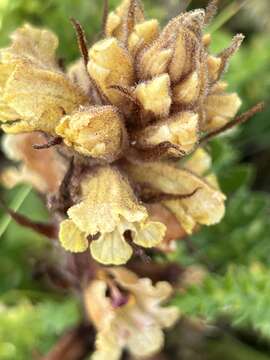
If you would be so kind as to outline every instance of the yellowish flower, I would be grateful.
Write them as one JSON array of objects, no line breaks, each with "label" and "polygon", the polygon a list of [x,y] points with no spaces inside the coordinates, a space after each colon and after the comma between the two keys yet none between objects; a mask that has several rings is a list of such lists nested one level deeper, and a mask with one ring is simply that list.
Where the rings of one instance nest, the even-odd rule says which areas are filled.
[{"label": "yellowish flower", "polygon": [[107,37],[114,37],[123,42],[127,42],[128,39],[135,25],[140,23],[144,21],[144,14],[143,10],[142,5],[139,0],[123,0],[122,2],[116,10],[110,13],[107,19],[105,30]]},{"label": "yellowish flower", "polygon": [[127,180],[115,169],[111,167],[100,167],[82,181],[81,186],[81,195],[82,199],[78,204],[71,207],[68,211],[69,219],[63,221],[60,226],[60,241],[65,249],[73,252],[84,251],[87,249],[89,236],[92,237],[98,236],[98,240],[92,240],[90,244],[91,255],[98,261],[104,264],[112,264],[117,265],[126,263],[132,255],[132,247],[126,240],[125,236],[126,232],[130,232],[132,242],[137,245],[147,248],[153,247],[160,243],[165,234],[166,228],[162,223],[149,221],[146,208],[139,204]]},{"label": "yellowish flower", "polygon": [[55,53],[58,43],[56,36],[49,31],[36,29],[29,25],[26,25],[13,33],[11,46],[1,51],[0,78],[0,112],[1,116],[0,121],[4,122],[3,128],[5,132],[13,133],[26,132],[37,130],[41,130],[50,133],[54,133],[54,127],[64,113],[69,113],[76,107],[87,102],[87,98],[80,89],[73,84],[67,78],[60,70],[57,64]]},{"label": "yellowish flower", "polygon": [[[154,146],[164,142],[169,142],[172,144],[177,146],[179,150],[181,150],[186,153],[188,153],[193,150],[195,144],[197,143],[199,135],[198,134],[198,114],[187,111],[178,113],[167,119],[159,121],[152,125],[147,126],[146,128],[135,133],[134,139],[138,144],[140,146]],[[168,151],[174,153],[175,153],[173,148]]]},{"label": "yellowish flower", "polygon": [[111,358],[116,360],[121,358],[122,350],[127,349],[131,354],[137,358],[144,358],[159,352],[163,345],[164,341],[164,335],[162,329],[170,327],[176,322],[179,317],[179,312],[177,308],[173,307],[163,307],[162,304],[167,301],[172,294],[172,287],[166,282],[159,282],[152,286],[151,280],[146,278],[140,279],[133,273],[124,268],[118,268],[116,269],[108,269],[108,274],[105,273],[101,275],[101,279],[93,281],[85,292],[84,296],[86,309],[90,319],[97,329],[96,350],[92,358],[96,360]]},{"label": "yellowish flower", "polygon": [[[92,89],[91,84],[89,80],[89,76],[87,72],[86,68],[84,64],[83,59],[79,59],[73,63],[68,67],[68,71],[67,74],[72,83],[77,84],[83,90],[85,94],[92,97]],[[91,98],[91,103],[94,102]]]},{"label": "yellowish flower", "polygon": [[[84,58],[69,69],[67,77],[59,67],[55,54],[58,44],[56,36],[48,30],[42,30],[26,25],[16,31],[12,36],[11,46],[1,51],[0,76],[0,118],[4,131],[14,133],[41,130],[54,135],[56,130],[63,139],[65,144],[81,154],[110,162],[116,159],[121,151],[120,143],[124,133],[128,134],[127,151],[135,149],[146,153],[160,146],[165,150],[158,157],[175,157],[192,151],[203,133],[211,131],[221,127],[235,116],[242,102],[236,93],[229,94],[225,93],[226,85],[220,80],[230,58],[239,47],[243,39],[243,35],[237,35],[230,46],[218,55],[211,55],[208,50],[211,36],[203,33],[207,15],[203,9],[183,13],[171,20],[161,32],[156,19],[145,20],[142,3],[138,0],[123,0],[117,9],[109,14],[105,22],[104,33],[106,37],[93,45],[88,52],[81,31],[79,39]],[[120,113],[123,120],[121,127],[118,120],[114,120],[111,129],[112,139],[107,138],[108,113],[107,108],[99,111],[104,115],[105,127],[104,134],[96,120],[93,124],[87,123],[85,114],[81,107],[108,106],[116,106],[115,112]],[[82,127],[73,125],[78,116],[84,119]],[[90,133],[94,143],[85,139]],[[100,140],[100,145],[94,142]]]},{"label": "yellowish flower", "polygon": [[[194,230],[198,230],[199,221],[198,223],[195,218],[192,218],[192,215],[188,215],[183,206],[179,200],[171,200],[169,201],[163,201],[160,203],[149,204],[147,207],[149,214],[152,220],[161,222],[165,224],[167,228],[167,231],[165,236],[159,247],[162,251],[169,252],[175,251],[178,241],[192,233]],[[183,167],[188,170],[204,179],[214,189],[219,189],[217,178],[212,172],[210,172],[212,164],[211,158],[204,149],[198,149],[188,160],[184,162]],[[218,207],[216,211],[220,211]],[[222,201],[223,203],[226,197]],[[220,216],[222,217],[222,212]]]},{"label": "yellowish flower", "polygon": [[116,38],[108,38],[97,43],[89,50],[90,60],[87,67],[90,75],[94,80],[112,104],[120,106],[124,106],[126,103],[126,99],[120,94],[109,87],[115,85],[128,86],[133,84],[134,80],[134,72],[132,59],[127,50],[118,42]]},{"label": "yellowish flower", "polygon": [[[0,119],[4,131],[14,133],[40,131],[50,136],[48,146],[57,143],[59,152],[68,160],[74,158],[64,183],[71,195],[63,206],[62,221],[59,234],[62,245],[69,251],[83,252],[89,247],[93,257],[101,263],[118,265],[128,262],[137,246],[148,248],[160,246],[162,239],[172,237],[162,222],[151,220],[151,212],[160,211],[165,217],[168,224],[174,224],[176,231],[171,233],[191,233],[200,225],[212,225],[220,221],[224,214],[225,197],[219,189],[216,177],[210,172],[211,158],[200,148],[186,162],[184,158],[178,167],[169,162],[170,158],[179,158],[192,153],[200,144],[213,136],[212,130],[222,129],[236,114],[241,104],[238,94],[225,92],[227,85],[221,79],[231,57],[238,49],[243,39],[243,35],[237,35],[230,46],[219,54],[213,55],[208,51],[212,36],[203,33],[210,17],[211,7],[182,13],[174,18],[161,31],[157,19],[146,20],[140,0],[123,0],[116,10],[107,15],[104,26],[104,38],[88,49],[83,30],[77,22],[73,20],[77,33],[82,59],[73,64],[65,74],[60,67],[55,54],[58,44],[56,36],[48,30],[42,30],[26,25],[16,31],[13,35],[10,47],[1,51],[0,72]],[[27,166],[21,180],[30,178],[43,192],[47,185],[37,185],[40,180],[33,177],[33,171]]]},{"label": "yellowish flower", "polygon": [[146,112],[150,112],[154,114],[159,117],[164,116],[168,116],[170,108],[172,101],[170,95],[170,79],[168,74],[163,74],[147,82],[144,82],[138,85],[135,90],[134,93]]},{"label": "yellowish flower", "polygon": [[[155,191],[157,195],[161,193],[179,196],[179,199],[163,200],[162,203],[175,215],[186,232],[191,233],[195,228],[196,224],[207,225],[212,225],[217,223],[223,218],[225,210],[224,202],[226,197],[216,187],[215,179],[211,177],[202,178],[200,172],[203,165],[208,162],[208,157],[201,149],[194,156],[199,158],[200,167],[198,169],[200,174],[196,175],[197,166],[194,166],[195,160],[191,160],[191,164],[189,169],[189,162],[186,162],[182,168],[167,164],[156,162],[157,163],[134,164],[128,163],[125,169],[133,181],[148,187]],[[181,195],[190,194],[194,192],[192,196],[181,199]]]},{"label": "yellowish flower", "polygon": [[3,122],[7,122],[16,120],[19,116],[16,111],[6,104],[6,103],[3,99],[3,94],[4,90],[7,80],[11,73],[14,69],[14,65],[5,64],[1,64],[0,62],[0,121]]},{"label": "yellowish flower", "polygon": [[25,25],[15,31],[11,36],[12,43],[9,47],[1,51],[1,60],[5,63],[16,63],[21,60],[28,61],[32,64],[40,68],[55,69],[59,69],[56,58],[55,53],[58,47],[58,40],[56,36],[51,31],[44,29],[39,29],[32,26],[26,23]]},{"label": "yellowish flower", "polygon": [[234,118],[238,111],[242,103],[240,99],[236,93],[227,94],[223,91],[218,92],[221,89],[213,89],[213,91],[208,97],[205,106],[206,112],[206,116],[207,120],[204,129],[208,131],[214,130],[220,128],[227,123],[233,118]]},{"label": "yellowish flower", "polygon": [[[28,182],[45,195],[55,194],[49,197],[57,216],[60,242],[65,250],[75,253],[89,252],[94,260],[104,265],[121,265],[127,263],[134,254],[144,256],[143,250],[173,251],[176,240],[199,229],[200,225],[214,225],[224,217],[226,197],[219,189],[217,178],[211,171],[211,158],[200,146],[215,135],[247,119],[246,114],[232,122],[242,104],[236,93],[227,93],[227,84],[221,80],[231,57],[240,46],[244,36],[237,35],[230,46],[219,54],[213,55],[208,51],[212,36],[203,32],[214,10],[215,1],[205,10],[201,9],[182,13],[173,19],[161,31],[157,19],[146,20],[140,0],[123,0],[119,6],[104,19],[103,38],[88,49],[84,32],[79,23],[73,21],[82,58],[64,72],[56,57],[57,37],[49,31],[25,25],[12,34],[11,46],[0,51],[0,126],[5,132],[19,135],[8,135],[4,141],[4,149],[8,157],[19,162],[18,168],[8,168],[0,176],[8,187],[23,181]],[[94,360],[119,360],[126,349],[134,358],[146,358],[160,351],[164,342],[163,330],[173,325],[179,317],[179,311],[172,306],[164,307],[173,290],[168,282],[157,282],[154,286],[149,278],[139,278],[127,269],[102,267],[94,262],[95,267],[89,284],[84,283],[84,300],[86,312],[97,331],[96,350],[92,356]],[[31,146],[35,143],[45,142],[44,138],[49,140],[37,151]],[[172,162],[170,158],[181,158],[180,162]],[[195,271],[195,281],[202,273]],[[182,158],[187,154],[191,154],[189,158]],[[48,148],[56,145],[56,149]]]},{"label": "yellowish flower", "polygon": [[[209,55],[207,56],[206,67],[208,75],[208,79],[207,81],[210,86],[205,99],[204,107],[202,107],[204,113],[204,118],[202,118],[202,128],[206,131],[212,131],[222,127],[223,126],[236,116],[237,113],[240,108],[242,103],[239,97],[236,93],[226,93],[227,86],[228,86],[226,82],[220,80],[223,73],[226,69],[229,59],[240,47],[244,38],[243,34],[237,34],[234,38],[230,47],[226,49],[218,56]],[[211,37],[209,35],[209,41],[211,41]]]},{"label": "yellowish flower", "polygon": [[118,109],[111,106],[92,106],[94,107],[83,108],[73,113],[62,118],[56,129],[56,134],[64,138],[64,142],[69,146],[73,147],[80,154],[109,161],[113,161],[120,155],[127,140],[126,130],[125,129],[123,120],[117,110]]},{"label": "yellowish flower", "polygon": [[168,72],[173,83],[176,83],[193,69],[197,67],[196,61],[201,48],[201,43],[202,29],[204,22],[204,11],[200,9],[192,12],[180,14],[180,15],[169,22],[162,32],[157,40],[149,47],[142,51],[139,58],[138,67],[140,74],[143,78],[149,78]]}]

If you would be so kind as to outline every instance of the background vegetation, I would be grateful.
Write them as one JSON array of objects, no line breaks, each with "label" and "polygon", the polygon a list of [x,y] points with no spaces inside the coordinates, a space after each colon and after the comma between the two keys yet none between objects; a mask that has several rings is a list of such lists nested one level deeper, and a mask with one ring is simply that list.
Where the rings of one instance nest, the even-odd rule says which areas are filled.
[{"label": "background vegetation", "polygon": [[[228,359],[251,360],[270,359],[270,218],[269,214],[270,196],[270,109],[268,105],[270,97],[270,0],[223,0],[220,12],[209,29],[213,35],[213,51],[217,52],[229,44],[232,34],[242,31],[247,35],[245,43],[233,60],[227,76],[231,89],[240,93],[243,100],[243,111],[258,101],[265,100],[266,109],[247,124],[227,136],[212,142],[209,148],[213,156],[215,169],[219,176],[222,189],[229,196],[227,213],[222,223],[215,227],[206,228],[190,239],[193,245],[192,254],[184,242],[180,242],[176,253],[168,258],[184,265],[193,265],[205,271],[205,281],[192,287],[172,301],[181,308],[183,313],[193,318],[202,318],[217,326],[222,335],[203,338],[192,330],[193,337],[200,340],[191,342],[185,335],[187,331],[179,329],[178,341],[182,347],[181,358],[185,360],[206,359]],[[0,212],[0,360],[28,360],[48,351],[64,331],[77,323],[80,317],[80,311],[76,299],[65,293],[56,293],[41,274],[44,261],[48,253],[53,253],[45,239],[12,223],[6,215]],[[6,46],[9,34],[24,21],[54,29],[60,39],[59,54],[67,64],[79,56],[73,29],[68,18],[72,16],[79,20],[84,26],[90,43],[95,40],[100,30],[102,14],[102,0],[0,0],[0,46]],[[43,220],[47,215],[38,196],[27,186],[22,186],[2,195],[11,207],[38,220]],[[148,16],[156,16],[163,22],[177,13],[186,1],[144,0]],[[207,2],[194,0],[190,7],[205,6]],[[110,0],[110,6],[114,6],[119,0]],[[1,156],[1,167],[6,160]],[[188,329],[185,323],[182,328]]]}]

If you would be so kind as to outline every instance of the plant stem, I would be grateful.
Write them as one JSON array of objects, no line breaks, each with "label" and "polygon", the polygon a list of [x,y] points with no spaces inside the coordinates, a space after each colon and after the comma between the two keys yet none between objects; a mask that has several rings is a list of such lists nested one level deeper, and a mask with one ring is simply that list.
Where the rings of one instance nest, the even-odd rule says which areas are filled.
[{"label": "plant stem", "polygon": [[[18,211],[30,193],[32,188],[30,187],[32,186],[23,186],[22,188],[15,197],[11,203],[10,208],[14,211]],[[6,214],[5,214],[0,221],[0,239],[7,229],[11,221],[11,219],[10,215]]]}]

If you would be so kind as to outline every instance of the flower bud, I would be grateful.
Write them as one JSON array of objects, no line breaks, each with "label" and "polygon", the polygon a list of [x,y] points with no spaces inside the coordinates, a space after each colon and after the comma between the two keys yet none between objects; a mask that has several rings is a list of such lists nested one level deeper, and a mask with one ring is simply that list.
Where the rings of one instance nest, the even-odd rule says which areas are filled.
[{"label": "flower bud", "polygon": [[169,23],[164,29],[157,40],[148,48],[143,51],[140,55],[137,67],[141,78],[147,79],[161,74],[165,72],[169,73],[172,82],[178,82],[183,76],[187,74],[196,67],[201,44],[201,34],[204,17],[204,10],[198,10],[188,13],[182,14],[171,21]]},{"label": "flower bud", "polygon": [[136,55],[136,51],[142,46],[144,46],[148,45],[154,41],[157,37],[159,33],[159,25],[158,20],[154,19],[152,20],[146,21],[142,23],[138,24],[134,27],[134,30],[129,37],[128,42],[128,47],[130,52],[134,55]]},{"label": "flower bud", "polygon": [[54,135],[54,129],[60,118],[66,113],[73,111],[75,107],[87,103],[88,99],[78,87],[76,86],[60,71],[55,53],[58,45],[58,40],[54,34],[47,30],[35,28],[29,25],[25,25],[18,29],[12,36],[12,43],[9,47],[1,51],[0,78],[0,86],[1,90],[0,101],[0,112],[1,116],[0,121],[5,123],[2,126],[5,132],[11,133],[28,132],[41,130]]},{"label": "flower bud", "polygon": [[112,104],[117,105],[125,105],[126,100],[119,92],[114,89],[109,88],[114,85],[125,86],[129,86],[133,84],[134,78],[132,59],[128,53],[115,38],[108,38],[97,43],[89,50],[90,59],[88,65],[88,70],[90,75]]},{"label": "flower bud", "polygon": [[170,94],[170,79],[168,74],[163,74],[147,82],[144,82],[138,85],[135,90],[134,93],[146,112],[150,112],[160,117],[163,116],[168,116],[170,108],[172,102]]},{"label": "flower bud", "polygon": [[87,98],[79,88],[74,85],[62,74],[58,72],[50,71],[35,67],[28,63],[18,63],[6,82],[2,99],[7,106],[12,109],[16,109],[17,117],[12,119],[14,121],[2,126],[5,132],[10,133],[28,132],[32,131],[41,130],[53,134],[55,127],[64,113],[70,113],[74,108],[80,104],[86,104]]},{"label": "flower bud", "polygon": [[205,105],[206,113],[206,119],[207,117],[205,129],[208,131],[216,129],[221,127],[227,123],[230,119],[234,118],[238,111],[242,103],[239,97],[236,93],[226,94],[228,93],[220,93],[216,94],[212,94],[207,97]]},{"label": "flower bud", "polygon": [[91,95],[91,89],[92,85],[90,81],[89,76],[86,69],[82,59],[80,59],[70,65],[68,69],[68,77],[72,82],[73,83],[79,86],[88,96]]},{"label": "flower bud", "polygon": [[210,172],[212,165],[212,160],[209,154],[202,148],[198,148],[192,155],[192,156],[188,158],[188,160],[184,162],[184,167],[194,173],[198,175],[203,176],[208,173]]},{"label": "flower bud", "polygon": [[212,56],[208,56],[207,63],[208,73],[210,81],[214,82],[215,81],[218,79],[220,68],[221,68],[222,60],[220,57]]},{"label": "flower bud", "polygon": [[211,34],[207,33],[203,35],[202,40],[203,44],[206,48],[210,46],[212,39]]},{"label": "flower bud", "polygon": [[[136,135],[136,143],[138,147],[150,146],[154,146],[164,142],[169,142],[179,147],[179,149],[187,153],[191,151],[196,143],[198,139],[198,114],[186,111],[177,114],[165,120],[162,120],[154,124],[147,127],[143,130],[138,132]],[[176,151],[173,149],[168,149],[169,153]]]},{"label": "flower bud", "polygon": [[165,206],[174,213],[181,225],[188,234],[193,232],[197,224],[206,225],[212,225],[220,222],[224,215],[225,211],[224,203],[226,198],[224,194],[206,179],[202,179],[201,174],[198,175],[186,168],[180,168],[163,162],[152,162],[154,163],[134,164],[127,164],[125,168],[132,180],[141,184],[146,184],[158,193],[173,194],[177,195],[184,194],[188,194],[197,189],[196,193],[192,196],[185,199],[167,200],[162,202]]},{"label": "flower bud", "polygon": [[108,16],[105,26],[106,37],[113,37],[117,38],[120,42],[126,43],[129,36],[133,30],[135,25],[144,21],[144,14],[142,5],[139,0],[123,0],[119,7],[113,12],[111,12]]},{"label": "flower bud", "polygon": [[201,37],[202,29],[204,22],[204,16],[205,14],[203,10],[197,10],[188,13],[184,15],[177,33],[176,38],[174,45],[174,51],[171,62],[169,66],[169,72],[172,82],[176,82],[196,68],[199,57],[201,46]]},{"label": "flower bud", "polygon": [[119,156],[123,148],[126,136],[125,128],[117,110],[111,106],[95,106],[82,109],[64,117],[56,128],[56,133],[60,136],[62,136],[66,145],[71,146],[82,155],[90,156],[94,158],[103,159],[107,161],[113,161]]},{"label": "flower bud", "polygon": [[199,95],[200,89],[200,81],[199,76],[197,72],[193,72],[184,80],[177,85],[173,88],[173,99],[176,103],[183,104],[188,104],[192,103],[196,101]]}]

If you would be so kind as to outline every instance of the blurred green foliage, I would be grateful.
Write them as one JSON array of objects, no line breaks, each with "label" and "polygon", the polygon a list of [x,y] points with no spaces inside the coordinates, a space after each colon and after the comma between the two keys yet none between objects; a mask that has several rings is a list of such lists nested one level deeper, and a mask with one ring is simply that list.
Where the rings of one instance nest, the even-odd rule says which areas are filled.
[{"label": "blurred green foliage", "polygon": [[[265,101],[266,106],[264,112],[255,116],[252,120],[240,128],[238,135],[234,140],[234,145],[250,155],[256,154],[259,149],[268,150],[270,146],[269,138],[270,134],[270,124],[267,120],[270,115],[270,50],[269,33],[264,33],[259,35],[257,34],[250,38],[246,39],[240,50],[232,59],[229,69],[224,78],[229,82],[229,89],[232,91],[237,91],[240,95],[243,101],[242,111],[246,110],[258,102]],[[217,53],[223,48],[227,47],[231,40],[232,34],[224,31],[218,31],[213,34],[213,43],[212,50]]]},{"label": "blurred green foliage", "polygon": [[[59,56],[64,59],[67,63],[79,57],[79,54],[74,30],[69,19],[72,17],[79,21],[84,28],[90,43],[95,40],[100,36],[102,29],[101,29],[103,10],[103,1],[99,0],[95,1],[85,0],[73,1],[75,0],[49,0],[45,1],[41,0],[1,0],[0,5],[0,15],[1,33],[0,46],[7,45],[10,33],[23,23],[28,22],[37,25],[46,27],[54,31],[58,36],[60,40],[59,49]],[[165,7],[152,6],[154,1],[147,0],[144,2],[149,15],[160,18],[165,15]],[[117,0],[110,0],[110,8],[114,8],[120,2]]]},{"label": "blurred green foliage", "polygon": [[[34,352],[44,354],[53,346],[56,340],[65,330],[78,323],[80,316],[79,307],[76,299],[70,296],[54,293],[34,277],[33,270],[35,264],[50,254],[51,244],[43,237],[14,223],[1,211],[0,224],[0,230],[4,222],[6,230],[0,241],[0,360],[31,360]],[[32,192],[27,191],[28,187],[21,186],[9,192],[5,198],[6,202],[12,205],[16,204],[23,194],[28,195],[19,210],[23,214],[28,216],[37,221],[46,221],[48,215],[39,197]]]},{"label": "blurred green foliage", "polygon": [[238,264],[230,267],[224,275],[212,274],[207,276],[201,285],[190,287],[183,296],[179,295],[174,301],[181,309],[184,314],[193,317],[201,317],[209,321],[213,321],[222,316],[228,317],[234,326],[247,328],[251,327],[259,332],[264,338],[269,339],[270,329],[270,316],[269,303],[270,299],[269,268],[263,266],[258,263],[248,266],[242,266]]},{"label": "blurred green foliage", "polygon": [[0,360],[29,360],[34,358],[34,354],[45,354],[55,344],[55,339],[61,335],[63,331],[77,324],[79,317],[78,307],[75,301],[71,299],[64,300],[56,302],[51,299],[42,301],[37,304],[33,304],[27,300],[19,300],[16,305],[8,306],[0,303]]},{"label": "blurred green foliage", "polygon": [[[38,235],[32,231],[21,227],[13,222],[7,217],[8,222],[6,230],[0,241],[0,276],[1,280],[0,285],[0,296],[15,288],[18,290],[23,289],[23,291],[29,289],[38,288],[38,284],[34,284],[31,273],[32,273],[33,259],[40,257],[49,245],[46,239]],[[31,214],[32,219],[45,221],[48,215],[39,198],[32,191],[26,199],[20,209],[20,213],[28,216]],[[18,198],[21,194],[25,192],[25,187],[21,186],[9,192],[7,197],[4,200],[12,206],[14,199]],[[6,217],[1,211],[1,224],[6,221]]]},{"label": "blurred green foliage", "polygon": [[189,239],[193,246],[193,250],[191,254],[184,242],[179,242],[177,251],[169,256],[170,260],[178,261],[185,265],[200,265],[208,272],[202,284],[192,287],[175,299],[174,303],[178,305],[183,313],[192,317],[200,317],[210,321],[215,321],[222,316],[228,317],[232,324],[237,327],[253,328],[269,340],[270,336],[270,313],[268,307],[270,299],[270,289],[268,280],[270,265],[270,194],[252,191],[250,187],[254,178],[254,166],[238,164],[241,153],[233,147],[227,137],[226,138],[213,141],[209,149],[212,154],[214,168],[219,177],[221,187],[228,197],[225,217],[218,225],[211,227],[205,227]]}]

